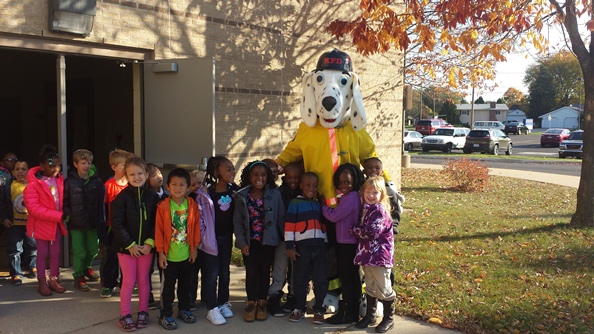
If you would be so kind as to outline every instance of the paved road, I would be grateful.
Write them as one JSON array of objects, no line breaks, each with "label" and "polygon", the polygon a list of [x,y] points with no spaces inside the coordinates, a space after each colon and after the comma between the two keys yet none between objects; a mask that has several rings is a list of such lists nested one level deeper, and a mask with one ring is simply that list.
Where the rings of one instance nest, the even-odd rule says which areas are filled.
[{"label": "paved road", "polygon": [[[532,135],[519,135],[511,134],[508,136],[512,139],[513,147],[513,155],[520,156],[549,157],[554,158],[558,158],[558,147],[548,147],[542,148],[540,145],[540,134],[548,129],[534,129]],[[454,149],[451,155],[464,155],[461,150]],[[469,156],[477,156],[481,153],[475,153]],[[569,158],[568,161],[576,160]],[[416,151],[420,151],[420,147],[419,149]]]}]

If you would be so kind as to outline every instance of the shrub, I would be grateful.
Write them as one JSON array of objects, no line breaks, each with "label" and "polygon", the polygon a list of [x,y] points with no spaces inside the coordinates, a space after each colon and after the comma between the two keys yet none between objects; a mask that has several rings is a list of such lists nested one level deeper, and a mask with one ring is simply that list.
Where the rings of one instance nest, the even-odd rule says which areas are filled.
[{"label": "shrub", "polygon": [[488,179],[489,181],[488,167],[479,161],[467,160],[465,157],[460,160],[451,160],[443,166],[443,170],[439,173],[447,178],[454,189],[471,192],[476,191],[484,191],[488,189]]}]

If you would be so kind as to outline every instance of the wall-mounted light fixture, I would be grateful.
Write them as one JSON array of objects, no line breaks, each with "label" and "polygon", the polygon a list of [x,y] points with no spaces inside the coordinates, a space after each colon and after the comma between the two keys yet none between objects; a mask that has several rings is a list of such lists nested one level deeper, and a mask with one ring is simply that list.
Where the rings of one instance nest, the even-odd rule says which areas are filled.
[{"label": "wall-mounted light fixture", "polygon": [[87,36],[91,33],[96,12],[96,0],[50,0],[49,13],[49,26],[50,30],[83,35]]},{"label": "wall-mounted light fixture", "polygon": [[128,63],[137,64],[151,64],[151,71],[154,73],[174,73],[178,72],[178,64],[174,62],[168,62],[162,63],[158,61],[154,60],[120,60],[116,61],[116,62],[120,68],[125,68]]}]

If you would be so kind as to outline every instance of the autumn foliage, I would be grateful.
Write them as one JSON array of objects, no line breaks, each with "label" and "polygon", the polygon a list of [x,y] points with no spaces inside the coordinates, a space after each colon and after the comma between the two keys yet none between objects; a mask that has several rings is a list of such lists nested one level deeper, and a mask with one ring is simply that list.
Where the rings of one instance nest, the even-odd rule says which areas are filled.
[{"label": "autumn foliage", "polygon": [[477,0],[473,1],[463,0],[438,1],[416,0],[408,0],[401,2],[385,0],[360,0],[358,16],[347,19],[336,19],[326,29],[337,38],[351,37],[358,51],[364,55],[385,52],[393,48],[407,52],[406,69],[408,76],[407,81],[413,82],[428,73],[431,80],[445,82],[454,87],[479,87],[484,86],[485,79],[494,79],[494,64],[499,61],[505,61],[505,54],[512,51],[515,47],[528,43],[538,49],[543,49],[546,43],[541,35],[529,32],[523,33],[534,27],[538,32],[543,26],[543,18],[549,11],[526,1]]},{"label": "autumn foliage", "polygon": [[[531,48],[543,53],[547,50],[548,42],[542,34],[543,27],[550,25],[560,27],[564,35],[564,41],[578,60],[582,73],[584,93],[584,128],[586,135],[584,139],[584,156],[576,209],[571,221],[573,226],[592,226],[594,219],[594,66],[593,57],[594,5],[592,0],[537,0],[533,1],[517,0],[442,0],[438,1],[420,0],[359,0],[359,11],[348,18],[338,18],[326,28],[336,38],[350,37],[358,51],[365,55],[385,51],[394,48],[406,54],[405,79],[408,84],[419,84],[426,86],[448,83],[452,88],[483,88],[486,79],[494,78],[494,64],[499,61],[506,61],[505,54]],[[434,80],[429,85],[419,80]]]},{"label": "autumn foliage", "polygon": [[484,191],[488,189],[488,179],[489,181],[488,167],[479,161],[468,160],[465,158],[461,158],[463,159],[449,160],[443,167],[440,174],[448,180],[452,188],[461,191],[471,192],[478,191]]}]

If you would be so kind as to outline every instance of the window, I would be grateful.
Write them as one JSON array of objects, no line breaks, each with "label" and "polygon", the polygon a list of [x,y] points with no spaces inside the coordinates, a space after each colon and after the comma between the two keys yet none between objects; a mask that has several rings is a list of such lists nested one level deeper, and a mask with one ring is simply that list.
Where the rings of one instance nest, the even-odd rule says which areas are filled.
[{"label": "window", "polygon": [[496,115],[501,115],[501,111],[500,110],[496,110],[496,114],[495,112]]},{"label": "window", "polygon": [[468,116],[470,114],[469,110],[461,110],[460,113],[460,115],[464,115]]}]

